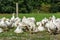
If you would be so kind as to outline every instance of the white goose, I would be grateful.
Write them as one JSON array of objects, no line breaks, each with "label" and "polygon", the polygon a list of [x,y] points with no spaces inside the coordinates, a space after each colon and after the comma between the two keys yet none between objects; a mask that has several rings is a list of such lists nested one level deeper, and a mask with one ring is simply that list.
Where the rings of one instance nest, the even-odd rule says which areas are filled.
[{"label": "white goose", "polygon": [[17,27],[20,22],[21,21],[17,21],[11,25],[13,26],[11,27]]},{"label": "white goose", "polygon": [[3,31],[2,27],[1,29],[0,27],[0,33],[4,32]]},{"label": "white goose", "polygon": [[46,23],[45,27],[49,30],[47,31],[51,33],[56,33],[57,29],[57,26],[52,22],[54,21],[49,21],[50,22]]},{"label": "white goose", "polygon": [[21,29],[19,25],[14,31],[16,33],[23,33],[22,27]]},{"label": "white goose", "polygon": [[0,22],[0,27],[7,27],[6,23],[5,25],[5,20],[3,18]]},{"label": "white goose", "polygon": [[21,21],[21,20],[18,16],[17,18],[16,16],[15,21]]},{"label": "white goose", "polygon": [[6,19],[5,24],[6,24],[8,28],[12,28],[12,26],[13,22],[12,22],[8,19]]},{"label": "white goose", "polygon": [[53,14],[52,19],[53,20],[57,19],[56,18]]},{"label": "white goose", "polygon": [[27,19],[31,21],[29,22],[34,22],[35,24],[35,20],[36,21],[34,17],[28,17]]},{"label": "white goose", "polygon": [[48,19],[46,17],[41,21],[43,25],[48,22]]},{"label": "white goose", "polygon": [[15,21],[12,25],[12,27],[17,27],[19,23],[20,21],[21,23],[21,20],[18,16],[17,18],[16,16]]},{"label": "white goose", "polygon": [[56,17],[53,15],[51,18],[52,21],[56,21]]},{"label": "white goose", "polygon": [[13,12],[11,19],[10,20],[11,22],[15,22],[15,17]]},{"label": "white goose", "polygon": [[23,15],[22,21],[24,24],[27,20],[28,19],[24,16]]},{"label": "white goose", "polygon": [[41,21],[40,23],[39,21],[38,30],[40,31],[44,31],[45,29],[42,25]]}]

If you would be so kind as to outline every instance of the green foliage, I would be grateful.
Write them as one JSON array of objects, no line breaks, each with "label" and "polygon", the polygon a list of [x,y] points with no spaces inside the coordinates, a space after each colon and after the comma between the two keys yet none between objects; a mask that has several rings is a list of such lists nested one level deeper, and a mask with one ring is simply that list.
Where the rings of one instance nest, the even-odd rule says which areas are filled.
[{"label": "green foliage", "polygon": [[57,13],[55,12],[60,12],[60,2],[59,2],[55,4],[52,4],[51,7],[50,12]]},{"label": "green foliage", "polygon": [[49,10],[51,6],[50,4],[46,4],[42,3],[41,6],[41,11],[44,12],[49,12]]},{"label": "green foliage", "polygon": [[12,13],[16,11],[16,3],[20,4],[19,5],[19,13],[30,13],[35,11],[36,13],[40,13],[41,11],[44,12],[51,12],[55,13],[56,12],[60,12],[60,2],[57,0],[0,0],[0,13],[5,13],[3,12],[8,13]]}]

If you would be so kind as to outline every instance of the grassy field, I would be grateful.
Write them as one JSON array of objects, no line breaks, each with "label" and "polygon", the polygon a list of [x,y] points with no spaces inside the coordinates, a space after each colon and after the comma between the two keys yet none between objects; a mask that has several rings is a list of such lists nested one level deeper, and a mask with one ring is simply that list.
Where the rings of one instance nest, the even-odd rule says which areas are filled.
[{"label": "grassy field", "polygon": [[[55,35],[51,35],[48,33],[44,31],[45,32],[42,32],[31,34],[29,32],[25,32],[21,34],[17,34],[13,32],[15,29],[16,28],[12,29],[11,29],[7,32],[0,33],[0,40],[60,40],[59,36],[60,38],[60,34]],[[36,19],[36,21],[40,21],[41,20],[45,17],[47,17],[47,18],[53,15],[54,15],[59,18],[60,18],[60,14],[59,13],[55,14],[47,14],[41,13],[43,14],[19,14],[19,18],[20,16],[21,20],[23,16],[30,17],[35,17]],[[0,18],[4,17],[8,18],[11,18],[11,15],[13,14],[0,14]]]}]

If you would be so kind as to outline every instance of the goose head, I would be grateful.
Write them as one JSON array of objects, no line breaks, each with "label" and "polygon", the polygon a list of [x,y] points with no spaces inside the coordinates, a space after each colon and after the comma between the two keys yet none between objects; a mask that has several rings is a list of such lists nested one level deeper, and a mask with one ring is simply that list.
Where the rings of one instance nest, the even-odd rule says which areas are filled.
[{"label": "goose head", "polygon": [[13,12],[11,20],[12,19],[16,18],[15,17],[14,15],[15,15]]},{"label": "goose head", "polygon": [[14,17],[15,13],[14,14],[13,12],[12,17]]},{"label": "goose head", "polygon": [[23,16],[23,19],[26,19],[26,16]]},{"label": "goose head", "polygon": [[6,18],[4,17],[0,20],[2,21],[6,21]]},{"label": "goose head", "polygon": [[7,18],[3,17],[2,20],[5,20]]},{"label": "goose head", "polygon": [[56,18],[53,14],[52,19],[53,20],[57,19]]},{"label": "goose head", "polygon": [[36,22],[36,25],[39,26],[41,22]]},{"label": "goose head", "polygon": [[18,16],[17,18],[16,16],[15,21],[21,21],[21,20]]},{"label": "goose head", "polygon": [[24,22],[28,19],[24,16],[23,15],[22,22]]},{"label": "goose head", "polygon": [[48,21],[48,19],[46,17],[41,21],[43,25],[47,23]]}]

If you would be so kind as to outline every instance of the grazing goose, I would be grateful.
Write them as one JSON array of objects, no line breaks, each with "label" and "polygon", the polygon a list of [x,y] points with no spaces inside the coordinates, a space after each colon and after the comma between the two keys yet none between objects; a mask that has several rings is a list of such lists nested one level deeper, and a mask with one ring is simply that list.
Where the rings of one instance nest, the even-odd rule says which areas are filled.
[{"label": "grazing goose", "polygon": [[55,34],[57,30],[57,26],[52,22],[54,21],[48,21],[50,22],[46,23],[45,27],[47,28],[49,33],[52,34],[52,33]]},{"label": "grazing goose", "polygon": [[16,21],[16,22],[12,24],[12,27],[17,27],[20,21]]},{"label": "grazing goose", "polygon": [[6,24],[8,28],[12,28],[12,26],[13,22],[12,22],[8,19],[6,19],[5,24]]},{"label": "grazing goose", "polygon": [[3,27],[4,28],[8,26],[5,24],[5,20],[2,19],[0,22],[0,27]]},{"label": "grazing goose", "polygon": [[23,33],[22,27],[21,29],[19,25],[14,31],[16,33]]},{"label": "grazing goose", "polygon": [[4,32],[3,31],[2,27],[1,29],[0,27],[0,33]]},{"label": "grazing goose", "polygon": [[45,30],[44,25],[43,27],[41,22],[39,22],[38,30],[40,31],[44,31]]}]

